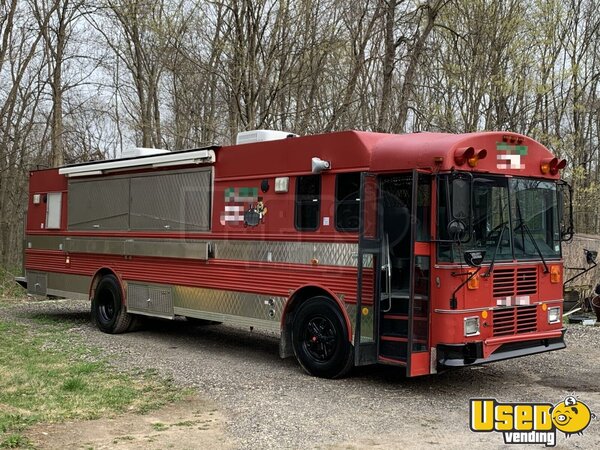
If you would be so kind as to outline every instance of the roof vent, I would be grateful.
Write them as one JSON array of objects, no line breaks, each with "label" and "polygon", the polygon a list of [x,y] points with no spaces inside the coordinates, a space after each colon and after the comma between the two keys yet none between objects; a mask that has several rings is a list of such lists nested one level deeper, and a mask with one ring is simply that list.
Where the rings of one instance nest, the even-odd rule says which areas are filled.
[{"label": "roof vent", "polygon": [[121,155],[121,158],[132,158],[146,156],[157,155],[161,154],[170,153],[169,150],[162,149],[148,148],[136,147],[136,148],[124,150]]},{"label": "roof vent", "polygon": [[248,131],[241,132],[237,134],[236,143],[237,145],[244,144],[267,141],[278,140],[295,137],[299,135],[283,131],[267,130],[252,130]]}]

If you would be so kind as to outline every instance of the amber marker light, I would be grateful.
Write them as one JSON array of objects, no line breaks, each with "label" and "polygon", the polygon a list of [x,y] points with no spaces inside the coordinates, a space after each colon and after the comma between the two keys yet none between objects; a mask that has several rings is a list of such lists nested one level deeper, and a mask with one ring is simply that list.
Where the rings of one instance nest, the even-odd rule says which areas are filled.
[{"label": "amber marker light", "polygon": [[546,305],[545,303],[541,305],[542,310],[545,311],[546,311],[548,307],[547,308],[547,303]]},{"label": "amber marker light", "polygon": [[484,311],[486,310],[482,311],[481,316],[484,320],[485,319],[488,317],[488,311]]},{"label": "amber marker light", "polygon": [[[478,275],[474,275],[468,282],[467,284],[467,288],[470,290],[480,289],[479,288],[479,277]],[[471,275],[474,272],[470,272]]]},{"label": "amber marker light", "polygon": [[541,160],[540,165],[540,170],[542,174],[548,174],[554,175],[558,174],[559,170],[565,169],[567,163],[565,159],[560,160],[554,157],[555,158],[546,158]]},{"label": "amber marker light", "polygon": [[467,160],[469,166],[472,167],[476,167],[478,162],[483,159],[487,156],[487,151],[486,149],[482,149],[476,152],[475,152],[473,156]]},{"label": "amber marker light", "polygon": [[475,151],[473,147],[468,147],[464,148],[460,148],[455,150],[454,154],[454,158],[455,164],[459,166],[465,164],[467,161],[475,156]]},{"label": "amber marker light", "polygon": [[560,266],[556,265],[552,265],[550,268],[550,279],[551,283],[556,284],[560,283],[561,281],[561,275]]}]

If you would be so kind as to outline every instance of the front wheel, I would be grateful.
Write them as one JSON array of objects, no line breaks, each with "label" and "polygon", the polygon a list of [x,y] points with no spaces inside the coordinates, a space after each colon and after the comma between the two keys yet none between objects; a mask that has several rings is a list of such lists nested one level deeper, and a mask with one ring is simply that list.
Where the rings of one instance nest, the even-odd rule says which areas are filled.
[{"label": "front wheel", "polygon": [[117,278],[113,275],[105,275],[100,281],[96,287],[91,307],[92,313],[92,319],[101,331],[111,334],[115,334],[122,333],[128,330],[132,324],[132,315],[126,312],[125,308],[122,301],[121,289]]},{"label": "front wheel", "polygon": [[296,358],[305,371],[314,376],[326,378],[338,378],[343,376],[351,369],[353,360],[353,351],[352,346],[348,339],[348,330],[343,316],[337,305],[328,297],[321,296],[311,298],[301,305],[293,320],[292,329],[292,342]]}]

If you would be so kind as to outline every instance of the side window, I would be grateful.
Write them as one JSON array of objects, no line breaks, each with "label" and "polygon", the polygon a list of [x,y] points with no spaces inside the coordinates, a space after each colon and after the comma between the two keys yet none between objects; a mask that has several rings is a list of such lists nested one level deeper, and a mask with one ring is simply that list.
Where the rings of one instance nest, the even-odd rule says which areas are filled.
[{"label": "side window", "polygon": [[321,175],[298,176],[297,179],[295,209],[295,225],[297,230],[312,231],[318,229],[320,217]]},{"label": "side window", "polygon": [[46,215],[46,222],[45,229],[61,229],[61,213],[62,197],[62,193],[58,192],[53,193],[48,193],[46,199],[47,204]]},{"label": "side window", "polygon": [[336,178],[335,209],[335,225],[338,230],[343,231],[358,231],[359,225],[360,203],[360,172],[348,173],[338,174]]}]

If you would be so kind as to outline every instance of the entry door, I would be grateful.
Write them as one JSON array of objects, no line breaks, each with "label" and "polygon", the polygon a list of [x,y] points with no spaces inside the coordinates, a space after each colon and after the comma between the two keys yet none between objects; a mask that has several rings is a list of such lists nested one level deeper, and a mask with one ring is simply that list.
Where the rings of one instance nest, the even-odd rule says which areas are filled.
[{"label": "entry door", "polygon": [[379,180],[376,175],[362,172],[361,179],[358,262],[357,295],[357,304],[355,326],[354,332],[355,366],[377,363],[379,297],[381,277],[381,267],[382,241],[381,237],[382,225],[380,217],[380,195]]},{"label": "entry door", "polygon": [[367,364],[378,361],[405,365],[410,376],[429,372],[429,285],[430,261],[429,248],[431,181],[430,175],[415,172],[375,177],[369,174],[363,175],[363,184],[359,252],[359,273],[355,344],[355,365]]}]

